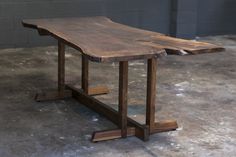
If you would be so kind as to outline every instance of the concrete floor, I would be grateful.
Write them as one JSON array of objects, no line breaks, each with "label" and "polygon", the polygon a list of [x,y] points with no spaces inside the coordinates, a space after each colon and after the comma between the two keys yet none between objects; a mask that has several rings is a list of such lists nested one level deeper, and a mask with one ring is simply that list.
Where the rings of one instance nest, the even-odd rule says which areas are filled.
[{"label": "concrete floor", "polygon": [[[57,53],[55,47],[47,47],[20,49],[10,49],[0,50],[0,146],[0,157],[86,157],[90,156],[103,157],[129,157],[139,156],[144,157],[220,157],[224,156],[235,157],[236,151],[236,96],[236,36],[220,36],[204,38],[203,40],[223,45],[227,48],[227,52],[190,56],[168,56],[159,60],[158,71],[158,88],[156,104],[156,120],[171,119],[177,119],[179,126],[177,131],[152,135],[149,142],[144,142],[134,137],[97,143],[90,143],[91,133],[98,130],[111,129],[116,127],[109,121],[79,104],[73,99],[49,102],[37,103],[33,100],[34,94],[38,91],[56,88],[57,72],[56,73]],[[140,122],[144,122],[146,74],[146,63],[140,61],[130,62],[129,93],[129,116]],[[103,64],[91,63],[91,85],[106,84],[112,90],[110,94],[97,97],[117,109],[118,69],[118,64]],[[81,64],[80,55],[69,48],[66,55],[66,68],[67,82],[74,83],[80,83]]]}]

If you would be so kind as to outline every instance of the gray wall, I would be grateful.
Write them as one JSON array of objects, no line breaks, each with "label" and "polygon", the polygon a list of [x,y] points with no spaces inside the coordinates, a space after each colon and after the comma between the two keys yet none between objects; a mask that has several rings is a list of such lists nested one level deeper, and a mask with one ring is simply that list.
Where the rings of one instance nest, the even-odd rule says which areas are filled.
[{"label": "gray wall", "polygon": [[197,22],[198,8],[197,9],[198,4],[198,0],[172,0],[172,5],[171,10],[172,14],[171,19],[171,23],[170,32],[171,36],[190,39],[195,38],[196,34],[197,26],[196,27]]},{"label": "gray wall", "polygon": [[171,8],[172,13],[170,35],[185,38],[194,38],[197,36],[218,35],[227,34],[236,34],[236,0],[172,0],[172,10]]},{"label": "gray wall", "polygon": [[160,32],[167,34],[169,33],[170,5],[170,0],[0,0],[0,48],[9,47],[24,47],[31,46],[48,45],[56,43],[53,38],[47,37],[41,37],[33,30],[27,29],[22,27],[21,22],[22,19],[37,18],[70,17],[75,17],[90,16],[103,15],[107,16],[111,18],[115,21],[133,26]]},{"label": "gray wall", "polygon": [[115,21],[137,27],[172,35],[183,38],[192,38],[199,36],[222,34],[229,34],[236,33],[236,18],[234,17],[236,14],[236,0],[0,0],[0,48],[13,47],[23,47],[47,45],[55,44],[54,38],[46,37],[40,37],[36,31],[28,29],[22,27],[21,22],[22,19],[37,18],[71,17],[93,16],[100,15],[108,16]]},{"label": "gray wall", "polygon": [[210,34],[210,35],[227,34],[235,34],[236,32],[236,0],[199,0],[198,6],[197,31],[197,35],[200,36],[204,36]]}]

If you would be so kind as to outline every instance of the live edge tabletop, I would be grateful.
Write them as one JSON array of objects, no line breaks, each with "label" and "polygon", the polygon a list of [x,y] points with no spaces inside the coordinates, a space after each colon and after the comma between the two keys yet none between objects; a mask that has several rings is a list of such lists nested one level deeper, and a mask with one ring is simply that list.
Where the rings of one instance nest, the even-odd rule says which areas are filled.
[{"label": "live edge tabletop", "polygon": [[[170,37],[159,33],[144,30],[127,26],[122,24],[116,23],[105,17],[89,17],[85,18],[69,18],[24,20],[22,24],[26,27],[37,29],[40,35],[49,35],[58,40],[58,89],[52,92],[44,92],[36,95],[35,100],[40,101],[63,99],[68,97],[72,97],[82,104],[104,116],[118,126],[117,129],[101,131],[94,131],[91,141],[95,142],[120,138],[125,138],[128,136],[135,136],[145,141],[148,141],[150,135],[156,133],[175,130],[178,126],[176,120],[155,121],[155,108],[156,84],[157,58],[169,54],[195,54],[215,52],[225,50],[222,47],[207,43],[187,40]],[[128,96],[128,61],[137,59],[147,60],[147,79],[146,102],[146,120],[145,124],[140,124],[127,116]],[[92,96],[102,94],[107,94],[109,91],[107,87],[100,86],[94,87],[89,87],[89,60],[99,62],[119,62],[119,92],[118,111],[96,99]],[[71,46],[82,53],[82,59],[81,90],[74,86],[65,84],[65,45]]]},{"label": "live edge tabletop", "polygon": [[47,34],[62,40],[71,46],[77,49],[86,55],[90,60],[99,62],[110,61],[117,61],[139,59],[151,58],[155,56],[159,56],[165,54],[166,50],[170,53],[177,53],[183,50],[191,54],[210,52],[214,52],[222,49],[221,47],[207,43],[191,41],[169,37],[159,33],[139,29],[116,23],[105,17],[91,17],[87,18],[69,18],[26,20],[23,21],[24,26],[33,28],[38,29],[40,34]]}]

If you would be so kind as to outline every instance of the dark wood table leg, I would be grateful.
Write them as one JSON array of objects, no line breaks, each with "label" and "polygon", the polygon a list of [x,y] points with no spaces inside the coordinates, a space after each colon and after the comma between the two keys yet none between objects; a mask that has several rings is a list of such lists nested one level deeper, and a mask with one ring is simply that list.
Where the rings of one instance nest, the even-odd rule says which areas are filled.
[{"label": "dark wood table leg", "polygon": [[45,101],[52,100],[63,99],[69,97],[71,97],[71,91],[67,90],[65,90],[65,45],[62,41],[58,41],[58,90],[56,91],[48,92],[44,93],[36,94],[35,100],[38,101]]},{"label": "dark wood table leg", "polygon": [[146,109],[146,125],[150,126],[149,127],[149,133],[152,134],[160,132],[169,131],[174,130],[178,128],[177,122],[174,120],[170,120],[159,122],[155,122],[155,107],[156,89],[156,79],[157,63],[157,59],[155,58],[151,58],[153,59],[148,59],[147,76],[147,90]]},{"label": "dark wood table leg", "polygon": [[81,85],[82,89],[87,95],[88,93],[88,83],[89,79],[88,81],[89,77],[89,65],[88,61],[89,62],[87,58],[83,55],[82,56],[82,77],[81,82],[82,80]]},{"label": "dark wood table leg", "polygon": [[155,119],[155,106],[156,88],[156,68],[157,62],[155,58],[148,60],[147,71],[147,88],[146,105],[146,124],[149,125],[151,131],[154,127]]},{"label": "dark wood table leg", "polygon": [[81,81],[82,79],[81,85],[84,92],[89,95],[98,95],[105,94],[109,93],[109,89],[105,86],[99,86],[93,87],[89,87],[89,61],[83,54],[82,59],[82,77]]},{"label": "dark wood table leg", "polygon": [[58,44],[58,91],[60,96],[64,96],[65,84],[65,44],[63,42],[59,41]]},{"label": "dark wood table leg", "polygon": [[[44,101],[57,100],[71,97],[73,95],[72,94],[71,90],[66,89],[65,86],[65,43],[61,42],[63,41],[58,41],[58,90],[56,91],[50,91],[39,93],[36,94],[35,99],[36,101],[41,102],[39,101]],[[104,86],[100,86],[89,88],[88,85],[88,77],[89,73],[88,69],[89,67],[88,62],[89,62],[87,58],[83,56],[82,59],[82,88],[85,93],[91,95],[98,95],[110,93],[108,88]]]},{"label": "dark wood table leg", "polygon": [[118,113],[119,111],[119,117],[121,132],[121,136],[124,138],[128,137],[127,136],[127,103],[128,85],[128,61],[121,61],[119,64],[119,108]]}]

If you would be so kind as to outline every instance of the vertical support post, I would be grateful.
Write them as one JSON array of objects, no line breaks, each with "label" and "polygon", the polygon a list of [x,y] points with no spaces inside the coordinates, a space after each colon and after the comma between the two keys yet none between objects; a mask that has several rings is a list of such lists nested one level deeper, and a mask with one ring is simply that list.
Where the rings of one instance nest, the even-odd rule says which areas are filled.
[{"label": "vertical support post", "polygon": [[119,63],[119,112],[119,122],[121,130],[121,135],[123,138],[127,137],[127,105],[128,83],[128,61],[122,61],[120,62]]},{"label": "vertical support post", "polygon": [[89,63],[87,62],[89,62],[87,58],[83,55],[82,56],[82,88],[85,93],[88,94],[88,83],[89,75],[88,77],[89,73],[88,69],[89,67]]},{"label": "vertical support post", "polygon": [[62,41],[58,40],[58,90],[59,96],[64,96],[65,84],[65,45]]},{"label": "vertical support post", "polygon": [[152,59],[148,59],[147,72],[147,88],[146,105],[146,125],[149,125],[149,131],[153,129],[154,129],[155,121],[155,106],[156,88],[156,77],[157,63],[157,59],[155,58],[150,58]]}]

